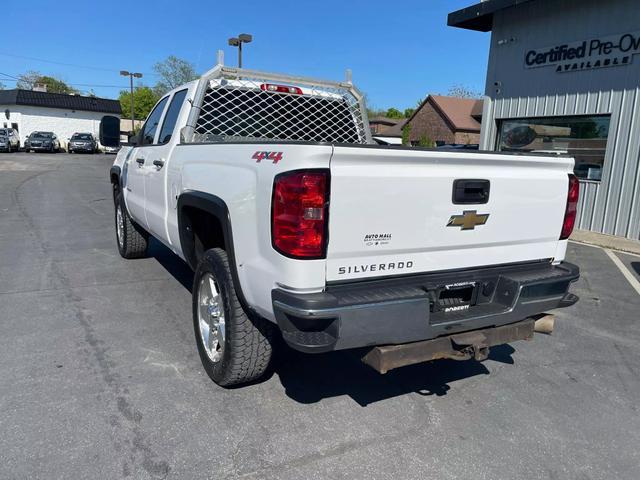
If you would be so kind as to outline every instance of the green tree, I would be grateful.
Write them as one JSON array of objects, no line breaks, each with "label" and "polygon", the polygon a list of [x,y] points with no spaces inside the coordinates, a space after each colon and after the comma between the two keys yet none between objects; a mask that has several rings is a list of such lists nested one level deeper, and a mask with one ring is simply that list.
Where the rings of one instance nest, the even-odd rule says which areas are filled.
[{"label": "green tree", "polygon": [[[134,115],[135,119],[141,120],[145,119],[159,99],[161,97],[156,94],[154,90],[146,86],[139,86],[134,89],[133,97],[134,107]],[[122,109],[123,117],[127,118],[130,116],[131,108],[131,94],[129,90],[122,90],[119,95],[119,99]]]},{"label": "green tree", "polygon": [[378,117],[382,117],[386,116],[386,110],[381,110],[373,108],[368,108],[367,111],[368,117],[371,118]]},{"label": "green tree", "polygon": [[416,109],[411,107],[407,108],[406,108],[403,113],[405,118],[409,118],[412,116]]},{"label": "green tree", "polygon": [[398,119],[403,118],[403,113],[399,110],[395,108],[391,107],[385,112],[385,116],[389,118]]},{"label": "green tree", "polygon": [[31,90],[37,85],[43,85],[47,87],[47,92],[69,94],[78,94],[79,91],[67,84],[62,80],[58,78],[42,74],[36,71],[29,71],[19,76],[15,88]]},{"label": "green tree", "polygon": [[153,67],[154,71],[160,78],[154,88],[155,93],[160,96],[173,89],[198,78],[194,65],[187,61],[172,55],[161,62],[156,63]]},{"label": "green tree", "polygon": [[408,146],[410,145],[410,143],[411,125],[407,123],[402,129],[402,144]]},{"label": "green tree", "polygon": [[427,147],[431,148],[434,147],[434,142],[425,134],[424,134],[419,138],[418,145],[418,146],[423,147]]}]

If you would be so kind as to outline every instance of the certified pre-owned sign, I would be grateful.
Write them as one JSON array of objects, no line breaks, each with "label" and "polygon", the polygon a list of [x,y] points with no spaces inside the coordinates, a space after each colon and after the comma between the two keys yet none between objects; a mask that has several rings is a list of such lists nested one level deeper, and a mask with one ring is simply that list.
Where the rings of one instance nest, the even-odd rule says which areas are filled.
[{"label": "certified pre-owned sign", "polygon": [[557,73],[595,69],[608,67],[628,65],[632,62],[633,56],[640,53],[640,32],[632,32],[553,46],[539,49],[530,50],[525,53],[525,68],[533,68],[554,66]]}]

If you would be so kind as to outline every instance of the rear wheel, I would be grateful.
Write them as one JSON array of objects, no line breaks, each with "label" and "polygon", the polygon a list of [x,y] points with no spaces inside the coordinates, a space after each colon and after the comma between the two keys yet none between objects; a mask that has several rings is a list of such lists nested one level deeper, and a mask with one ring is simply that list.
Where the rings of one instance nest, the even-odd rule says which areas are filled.
[{"label": "rear wheel", "polygon": [[119,252],[122,257],[127,259],[140,258],[146,256],[149,236],[147,232],[134,222],[129,215],[124,204],[124,200],[121,193],[117,193],[115,201],[115,218],[116,236]]},{"label": "rear wheel", "polygon": [[198,351],[205,370],[211,379],[219,385],[224,386],[246,383],[260,378],[270,366],[276,330],[275,324],[244,310],[236,294],[230,271],[228,258],[226,252],[218,247],[205,252],[196,270],[193,287],[192,305],[194,327]]}]

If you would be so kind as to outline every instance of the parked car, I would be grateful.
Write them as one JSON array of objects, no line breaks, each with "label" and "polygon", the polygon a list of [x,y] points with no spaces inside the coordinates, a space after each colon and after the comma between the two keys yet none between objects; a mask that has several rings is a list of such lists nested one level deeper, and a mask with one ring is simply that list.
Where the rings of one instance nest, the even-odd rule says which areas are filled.
[{"label": "parked car", "polygon": [[52,132],[47,132],[38,131],[31,133],[25,142],[25,152],[34,151],[39,151],[55,153],[59,152],[60,148],[60,143],[56,135]]},{"label": "parked car", "polygon": [[83,152],[90,153],[92,154],[98,151],[98,143],[93,134],[89,133],[74,133],[69,140],[67,149],[68,153]]},{"label": "parked car", "polygon": [[109,154],[117,154],[119,151],[121,147],[120,145],[115,145],[117,146],[107,146],[103,147],[104,153]]},{"label": "parked car", "polygon": [[0,132],[0,151],[11,152],[11,145],[9,139],[6,135],[2,135]]},{"label": "parked car", "polygon": [[20,141],[19,136],[16,130],[12,128],[0,128],[0,149],[8,152],[17,151],[20,149]]},{"label": "parked car", "polygon": [[574,226],[579,183],[573,173],[573,158],[536,155],[513,155],[460,149],[451,151],[374,145],[366,119],[364,98],[350,83],[321,81],[219,66],[195,81],[166,93],[152,110],[132,146],[123,146],[110,171],[114,203],[117,247],[122,258],[144,257],[150,236],[154,236],[194,268],[192,311],[196,345],[205,370],[212,380],[224,386],[253,381],[266,371],[280,337],[292,348],[309,353],[367,347],[363,361],[381,373],[402,366],[438,358],[485,360],[491,346],[534,337],[534,316],[550,309],[571,306],[579,299],[567,290],[579,276],[579,268],[564,261],[569,236]]}]

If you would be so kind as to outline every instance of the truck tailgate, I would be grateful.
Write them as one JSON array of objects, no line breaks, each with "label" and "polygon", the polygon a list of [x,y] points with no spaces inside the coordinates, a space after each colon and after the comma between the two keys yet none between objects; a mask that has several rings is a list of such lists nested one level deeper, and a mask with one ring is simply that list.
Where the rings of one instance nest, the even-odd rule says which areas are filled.
[{"label": "truck tailgate", "polygon": [[[331,162],[331,193],[329,217],[329,240],[327,252],[327,282],[449,270],[555,258],[563,250],[558,248],[568,192],[568,174],[572,172],[573,158],[435,151],[376,147],[338,147],[334,148]],[[490,187],[487,203],[454,204],[454,182],[461,180],[457,185],[470,185],[470,194],[479,185]],[[473,180],[487,180],[477,184]]]}]

